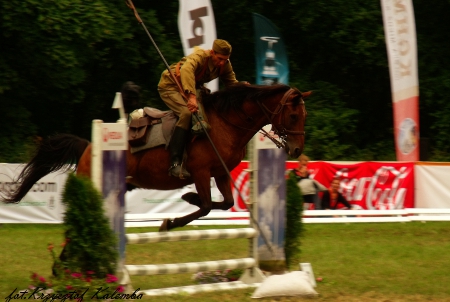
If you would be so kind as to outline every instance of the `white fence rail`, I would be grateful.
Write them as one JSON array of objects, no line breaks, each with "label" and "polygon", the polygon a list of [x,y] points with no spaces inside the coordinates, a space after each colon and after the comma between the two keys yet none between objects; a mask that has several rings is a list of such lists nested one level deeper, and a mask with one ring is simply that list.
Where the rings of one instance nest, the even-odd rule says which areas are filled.
[{"label": "white fence rail", "polygon": [[[303,223],[373,223],[384,222],[439,221],[450,221],[450,209],[409,208],[400,210],[307,210],[303,212]],[[209,215],[193,222],[189,225],[249,225],[249,212],[235,212],[211,211]],[[173,218],[184,215],[184,213],[153,213],[145,215],[125,214],[125,227],[159,226],[164,218]]]}]

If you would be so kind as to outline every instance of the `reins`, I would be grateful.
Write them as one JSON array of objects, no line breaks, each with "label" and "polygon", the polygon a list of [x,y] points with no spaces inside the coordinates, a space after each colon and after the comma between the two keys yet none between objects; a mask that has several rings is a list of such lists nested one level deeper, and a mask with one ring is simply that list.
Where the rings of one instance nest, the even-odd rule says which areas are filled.
[{"label": "reins", "polygon": [[[299,90],[290,88],[283,96],[274,111],[272,111],[263,103],[258,101],[256,102],[264,114],[271,125],[273,129],[275,129],[274,133],[280,137],[283,142],[278,141],[275,137],[263,129],[255,129],[249,128],[234,124],[225,117],[221,115],[221,118],[231,125],[237,128],[248,131],[258,132],[269,139],[279,148],[286,148],[286,143],[284,138],[287,134],[296,135],[305,135],[305,131],[295,131],[289,130],[285,128],[282,123],[282,114],[285,106],[290,106],[294,104],[288,101],[289,97],[295,92]],[[278,126],[272,121],[278,116]],[[299,103],[299,105],[304,105],[303,98]],[[215,106],[216,111],[218,111]]]}]

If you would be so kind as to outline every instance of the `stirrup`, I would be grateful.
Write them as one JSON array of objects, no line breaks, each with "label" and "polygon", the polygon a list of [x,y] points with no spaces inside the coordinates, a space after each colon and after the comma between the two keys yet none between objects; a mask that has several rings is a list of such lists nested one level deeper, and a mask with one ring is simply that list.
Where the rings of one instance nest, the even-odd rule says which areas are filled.
[{"label": "stirrup", "polygon": [[169,176],[173,176],[182,179],[190,178],[191,176],[189,172],[184,168],[183,164],[173,164],[169,169]]}]

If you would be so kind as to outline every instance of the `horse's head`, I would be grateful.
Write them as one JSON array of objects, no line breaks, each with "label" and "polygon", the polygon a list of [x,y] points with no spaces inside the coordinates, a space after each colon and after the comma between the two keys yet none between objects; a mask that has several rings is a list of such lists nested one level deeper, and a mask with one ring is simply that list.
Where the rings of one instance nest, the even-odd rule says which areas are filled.
[{"label": "horse's head", "polygon": [[309,91],[303,93],[296,89],[292,88],[285,92],[274,111],[270,111],[266,108],[267,112],[271,114],[270,120],[272,124],[272,129],[276,135],[278,135],[281,141],[281,145],[291,157],[296,158],[300,156],[303,151],[305,135],[304,127],[307,113],[305,107],[304,99],[308,97],[313,92]]},{"label": "horse's head", "polygon": [[267,135],[279,147],[283,147],[290,156],[296,158],[302,153],[304,145],[304,129],[306,114],[305,105],[303,99],[309,96],[312,92],[305,92],[303,93],[298,90],[282,84],[267,86],[237,84],[229,86],[226,90],[215,92],[212,94],[204,97],[203,102],[206,112],[215,111],[219,119],[223,120],[237,129],[239,137],[244,133],[249,133],[253,136],[262,127],[268,124],[272,124],[272,129],[279,138],[279,140]]}]

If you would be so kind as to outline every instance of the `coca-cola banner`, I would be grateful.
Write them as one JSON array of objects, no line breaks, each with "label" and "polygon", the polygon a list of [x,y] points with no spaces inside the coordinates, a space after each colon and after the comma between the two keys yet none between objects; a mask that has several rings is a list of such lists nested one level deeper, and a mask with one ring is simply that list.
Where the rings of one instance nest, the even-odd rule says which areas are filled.
[{"label": "coca-cola banner", "polygon": [[[328,162],[309,162],[308,169],[311,177],[328,187],[334,177],[339,177],[341,181],[340,191],[353,206],[357,209],[381,210],[390,209],[414,208],[414,162],[362,162],[346,164],[336,164]],[[239,166],[232,171],[232,175],[241,191],[245,193],[243,197],[248,199],[248,174],[246,170],[248,167],[248,162],[241,162]],[[244,211],[245,207],[240,197],[235,193],[235,204],[234,211]],[[286,170],[293,169],[299,164],[296,162],[286,162]]]}]

